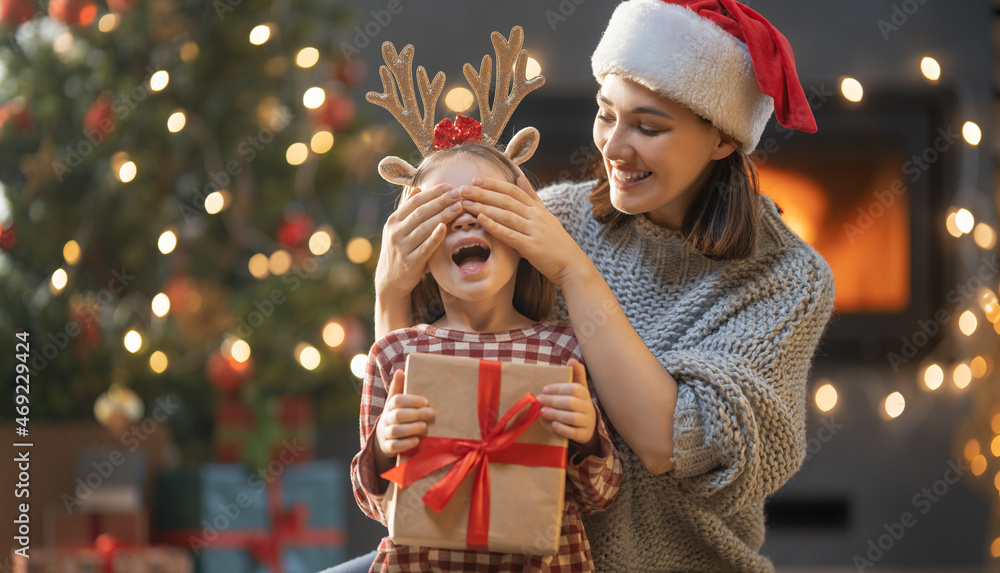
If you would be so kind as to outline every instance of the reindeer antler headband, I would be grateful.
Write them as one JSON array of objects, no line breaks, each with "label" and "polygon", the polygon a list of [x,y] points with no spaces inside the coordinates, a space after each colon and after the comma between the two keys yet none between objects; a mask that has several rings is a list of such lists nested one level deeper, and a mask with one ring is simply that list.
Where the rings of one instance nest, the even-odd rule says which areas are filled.
[{"label": "reindeer antler headband", "polygon": [[[492,78],[492,58],[484,54],[478,74],[469,62],[463,66],[464,75],[474,92],[480,112],[481,123],[459,114],[454,124],[449,118],[434,124],[435,107],[444,87],[445,74],[439,71],[431,82],[423,66],[417,67],[417,82],[423,107],[423,117],[418,110],[412,72],[414,47],[408,44],[398,54],[393,43],[387,41],[381,46],[385,64],[378,70],[383,84],[383,93],[368,92],[365,99],[388,110],[406,130],[424,157],[436,151],[463,143],[483,141],[495,145],[517,106],[526,95],[544,84],[544,77],[539,75],[529,80],[525,77],[527,51],[523,49],[523,29],[516,25],[511,31],[509,41],[500,32],[493,32],[491,37],[497,58],[497,77],[494,101],[490,104],[489,95]],[[519,131],[511,140],[504,153],[517,165],[531,157],[537,147],[539,134],[536,128],[528,127]],[[379,172],[386,181],[409,186],[417,169],[402,159],[389,156],[379,162]]]}]

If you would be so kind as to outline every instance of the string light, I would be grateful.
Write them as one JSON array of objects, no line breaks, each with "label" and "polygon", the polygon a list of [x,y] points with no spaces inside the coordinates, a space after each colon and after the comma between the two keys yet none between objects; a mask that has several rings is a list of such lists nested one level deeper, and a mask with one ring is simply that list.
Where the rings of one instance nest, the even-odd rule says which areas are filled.
[{"label": "string light", "polygon": [[884,402],[884,408],[887,415],[891,418],[895,418],[902,414],[905,408],[905,400],[903,396],[900,392],[894,392],[887,396]]},{"label": "string light", "polygon": [[845,98],[852,102],[860,102],[863,97],[863,88],[859,81],[853,78],[848,77],[843,79],[841,86],[842,92]]},{"label": "string light", "polygon": [[158,374],[162,373],[167,369],[169,362],[167,356],[161,351],[156,351],[150,355],[149,364],[152,371]]},{"label": "string light", "polygon": [[970,461],[976,456],[980,454],[980,446],[979,441],[973,438],[968,440],[965,444],[963,448],[963,454],[966,460]]},{"label": "string light", "polygon": [[291,265],[291,257],[289,253],[282,249],[280,249],[271,254],[268,260],[268,269],[272,275],[282,275],[290,269]]},{"label": "string light", "polygon": [[970,463],[971,468],[970,468],[974,476],[982,475],[985,471],[987,466],[987,461],[984,455],[980,454],[975,456]]},{"label": "string light", "polygon": [[964,124],[962,130],[963,136],[968,143],[974,146],[980,143],[982,135],[980,127],[976,123],[969,121]]},{"label": "string light", "polygon": [[216,214],[222,211],[226,204],[226,199],[228,194],[223,191],[214,191],[207,196],[205,200],[205,209],[208,214]]},{"label": "string light", "polygon": [[319,59],[319,53],[317,49],[313,47],[306,47],[299,51],[296,56],[296,65],[302,68],[309,68],[315,65]]},{"label": "string light", "polygon": [[323,130],[315,133],[312,137],[310,143],[310,147],[314,153],[321,154],[328,152],[332,147],[334,143],[334,136],[331,132]]},{"label": "string light", "polygon": [[967,234],[973,230],[975,224],[975,220],[973,214],[968,209],[962,208],[955,213],[955,224],[962,234]]},{"label": "string light", "polygon": [[1000,302],[992,290],[987,287],[983,287],[978,294],[978,301],[981,308],[989,321],[994,323],[1000,320]]},{"label": "string light", "polygon": [[67,52],[72,48],[74,41],[74,37],[72,33],[68,32],[64,32],[56,37],[53,43],[53,51],[59,54],[63,54]]},{"label": "string light", "polygon": [[68,273],[62,268],[60,268],[53,272],[50,281],[51,287],[56,292],[60,291],[68,284]]},{"label": "string light", "polygon": [[128,161],[123,163],[118,171],[118,179],[123,183],[129,183],[134,179],[137,173],[137,169],[136,164],[132,161]]},{"label": "string light", "polygon": [[158,293],[153,299],[151,304],[152,310],[155,316],[160,317],[167,315],[170,309],[170,301],[168,297],[165,293]]},{"label": "string light", "polygon": [[942,385],[944,378],[944,373],[942,368],[937,364],[932,364],[925,369],[923,379],[925,386],[932,391],[937,389]]},{"label": "string light", "polygon": [[995,436],[991,442],[990,449],[992,456],[1000,458],[1000,435]]},{"label": "string light", "polygon": [[169,83],[169,74],[165,71],[161,70],[156,72],[151,76],[150,83],[150,88],[154,91],[162,91]]},{"label": "string light", "polygon": [[313,109],[319,108],[325,102],[325,91],[319,87],[312,87],[307,89],[303,96],[303,104],[306,108]]},{"label": "string light", "polygon": [[251,30],[249,37],[250,44],[261,45],[269,40],[271,32],[269,26],[265,25],[258,25]]},{"label": "string light", "polygon": [[474,103],[474,96],[471,91],[463,87],[457,87],[448,91],[445,97],[445,105],[451,110],[457,112],[462,112],[468,110]]},{"label": "string light", "polygon": [[297,349],[296,355],[299,362],[302,366],[304,368],[311,371],[316,369],[320,364],[321,360],[321,356],[318,350],[314,347],[305,343],[301,343]]},{"label": "string light", "polygon": [[984,223],[980,223],[975,226],[973,233],[973,237],[975,242],[981,249],[988,250],[993,248],[996,243],[996,235],[992,227]]},{"label": "string light", "polygon": [[992,557],[996,558],[1000,558],[1000,537],[999,537],[993,541],[991,545],[991,553]]},{"label": "string light", "polygon": [[818,387],[815,393],[815,402],[817,406],[821,411],[826,412],[830,411],[835,407],[838,400],[838,395],[836,389],[831,383],[828,382]]},{"label": "string light", "polygon": [[304,143],[298,142],[288,147],[286,151],[286,159],[289,164],[295,166],[304,163],[308,156],[309,149]]},{"label": "string light", "polygon": [[169,254],[175,249],[177,242],[176,236],[173,231],[167,230],[161,234],[158,240],[158,247],[162,254]]},{"label": "string light", "polygon": [[127,350],[132,353],[138,352],[141,348],[143,340],[140,334],[134,330],[129,330],[124,337],[124,345]]},{"label": "string light", "polygon": [[527,58],[525,73],[525,78],[529,80],[541,74],[541,67],[538,61],[531,57]]},{"label": "string light", "polygon": [[112,13],[108,13],[101,17],[98,22],[98,27],[99,31],[103,33],[107,33],[113,31],[117,27],[118,23],[116,15]]},{"label": "string light", "polygon": [[972,377],[972,373],[970,367],[964,363],[960,363],[955,368],[953,372],[953,379],[955,386],[960,389],[964,389],[971,383]]},{"label": "string light", "polygon": [[268,258],[267,256],[261,253],[257,253],[251,257],[248,263],[248,269],[252,276],[258,279],[263,279],[268,277],[270,273],[269,269]]},{"label": "string light", "polygon": [[176,133],[182,130],[186,124],[186,117],[183,111],[175,111],[168,119],[167,124],[168,130],[172,133]]},{"label": "string light", "polygon": [[956,238],[962,236],[962,231],[958,228],[957,223],[957,213],[954,211],[948,214],[946,222],[946,227],[949,234]]},{"label": "string light", "polygon": [[936,81],[940,78],[941,72],[941,68],[938,62],[933,57],[923,57],[920,64],[923,75],[929,80]]},{"label": "string light", "polygon": [[251,357],[251,349],[248,343],[242,339],[238,339],[233,342],[230,350],[230,354],[235,361],[242,364],[246,362]]},{"label": "string light", "polygon": [[961,332],[967,336],[971,336],[975,332],[978,325],[978,321],[975,315],[971,311],[967,310],[959,317],[959,328]]},{"label": "string light", "polygon": [[197,43],[189,40],[183,44],[180,49],[180,56],[182,61],[189,63],[196,59],[199,54],[200,50]]},{"label": "string light", "polygon": [[70,240],[64,245],[63,252],[64,259],[68,265],[76,265],[79,260],[81,253],[80,245],[74,240]]},{"label": "string light", "polygon": [[359,264],[367,262],[371,257],[373,253],[373,248],[371,244],[366,238],[360,237],[355,237],[349,241],[345,249],[347,257],[352,262]]},{"label": "string light", "polygon": [[331,348],[336,348],[343,344],[346,339],[346,332],[343,326],[335,321],[330,321],[325,326],[322,333],[323,341]]},{"label": "string light", "polygon": [[970,370],[973,376],[978,379],[983,377],[987,374],[989,369],[987,361],[981,356],[977,356],[970,362]]},{"label": "string light", "polygon": [[350,370],[354,376],[360,379],[364,379],[367,369],[368,356],[361,354],[357,354],[352,359],[350,363]]},{"label": "string light", "polygon": [[320,256],[328,252],[332,245],[332,239],[329,233],[325,230],[317,230],[310,238],[308,244],[310,252],[314,255]]}]

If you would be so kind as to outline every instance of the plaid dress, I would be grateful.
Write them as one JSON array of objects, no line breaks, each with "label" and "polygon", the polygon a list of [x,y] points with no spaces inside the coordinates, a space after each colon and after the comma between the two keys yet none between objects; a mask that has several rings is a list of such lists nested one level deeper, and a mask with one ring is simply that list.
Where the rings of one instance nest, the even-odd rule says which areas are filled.
[{"label": "plaid dress", "polygon": [[[373,434],[387,397],[386,385],[396,370],[404,368],[407,355],[412,352],[430,353],[511,362],[566,365],[571,357],[583,361],[571,327],[568,323],[544,320],[526,328],[497,333],[476,333],[420,325],[390,333],[375,343],[370,352],[360,410],[361,451],[352,459],[351,474],[355,498],[361,509],[369,516],[385,524],[385,488],[378,478],[373,450],[376,440]],[[472,571],[493,573],[516,572],[550,572],[559,573],[595,571],[581,516],[606,510],[614,500],[621,484],[622,470],[620,460],[598,410],[597,428],[601,444],[601,454],[580,459],[576,455],[567,461],[567,483],[559,550],[556,556],[543,556],[497,553],[396,545],[387,537],[381,541],[371,572],[459,572]]]}]

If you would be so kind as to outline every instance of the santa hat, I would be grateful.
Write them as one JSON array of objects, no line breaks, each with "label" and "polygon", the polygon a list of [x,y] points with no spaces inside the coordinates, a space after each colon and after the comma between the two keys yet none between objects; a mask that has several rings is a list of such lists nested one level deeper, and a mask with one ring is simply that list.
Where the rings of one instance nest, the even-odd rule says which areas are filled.
[{"label": "santa hat", "polygon": [[758,13],[734,0],[627,0],[616,9],[592,58],[593,72],[599,83],[609,73],[623,75],[687,107],[739,142],[747,153],[755,149],[772,111],[782,126],[813,133],[817,126],[797,76],[792,51],[786,38]]}]

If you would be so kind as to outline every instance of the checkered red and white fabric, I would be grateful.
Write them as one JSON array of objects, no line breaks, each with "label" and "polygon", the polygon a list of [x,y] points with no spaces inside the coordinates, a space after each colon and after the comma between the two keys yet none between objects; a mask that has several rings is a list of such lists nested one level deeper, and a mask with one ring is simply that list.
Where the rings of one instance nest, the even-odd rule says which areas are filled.
[{"label": "checkered red and white fabric", "polygon": [[[405,368],[406,355],[413,352],[431,353],[520,363],[564,365],[572,358],[583,360],[571,327],[568,323],[544,320],[529,327],[502,333],[478,333],[444,329],[423,325],[392,332],[375,343],[370,352],[360,411],[361,450],[352,460],[351,473],[355,497],[362,510],[372,518],[385,523],[384,507],[386,482],[378,477],[371,448],[374,444],[373,431],[387,399],[386,385],[396,370]],[[622,477],[621,463],[598,410],[598,430],[601,441],[601,454],[579,460],[571,458],[567,462],[567,483],[559,551],[557,555],[547,557],[395,545],[388,537],[383,539],[371,571],[385,573],[478,571],[490,573],[525,572],[581,573],[594,571],[589,542],[585,534],[581,515],[606,510],[617,496]]]}]

